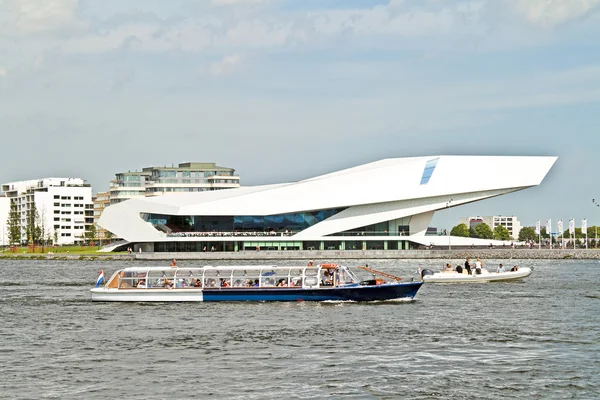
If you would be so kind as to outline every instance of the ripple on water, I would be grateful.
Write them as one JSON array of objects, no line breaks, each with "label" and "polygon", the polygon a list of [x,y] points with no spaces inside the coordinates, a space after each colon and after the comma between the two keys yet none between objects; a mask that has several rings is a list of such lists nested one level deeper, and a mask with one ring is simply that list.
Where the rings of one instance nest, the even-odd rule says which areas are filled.
[{"label": "ripple on water", "polygon": [[[2,396],[17,399],[104,399],[108,397],[150,399],[208,397],[234,399],[324,398],[499,399],[539,398],[543,399],[596,398],[600,388],[596,373],[600,368],[600,319],[597,263],[564,261],[557,262],[518,260],[519,265],[536,267],[532,276],[519,282],[472,285],[423,285],[414,302],[238,303],[143,304],[90,303],[89,292],[100,266],[92,262],[29,261],[25,263],[0,259],[0,374],[3,378]],[[413,276],[416,263],[409,260],[367,261],[372,266],[397,275]],[[101,264],[107,275],[126,263]],[[435,268],[440,262],[420,260],[421,266]],[[20,272],[37,278],[18,280]],[[572,279],[574,269],[579,279]]]}]

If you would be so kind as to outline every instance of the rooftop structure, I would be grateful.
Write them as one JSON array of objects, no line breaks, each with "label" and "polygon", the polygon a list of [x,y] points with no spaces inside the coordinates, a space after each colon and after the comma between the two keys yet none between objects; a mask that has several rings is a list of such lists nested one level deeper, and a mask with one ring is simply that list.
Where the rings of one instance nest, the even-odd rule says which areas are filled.
[{"label": "rooftop structure", "polygon": [[114,180],[110,181],[110,204],[116,204],[128,199],[136,197],[161,195],[171,193],[190,193],[235,188],[239,187],[239,176],[235,175],[235,169],[218,166],[214,163],[188,162],[170,167],[147,167],[139,171],[132,171],[117,173]]},{"label": "rooftop structure", "polygon": [[[185,193],[170,196],[138,198],[107,208],[99,221],[100,225],[145,251],[231,251],[260,249],[295,250],[309,249],[319,250],[406,249],[423,245],[449,246],[449,236],[426,236],[428,227],[436,210],[441,210],[517,191],[540,184],[556,160],[555,157],[434,156],[386,159],[292,183],[247,187],[215,192]],[[489,240],[453,237],[451,246],[489,245]]]}]

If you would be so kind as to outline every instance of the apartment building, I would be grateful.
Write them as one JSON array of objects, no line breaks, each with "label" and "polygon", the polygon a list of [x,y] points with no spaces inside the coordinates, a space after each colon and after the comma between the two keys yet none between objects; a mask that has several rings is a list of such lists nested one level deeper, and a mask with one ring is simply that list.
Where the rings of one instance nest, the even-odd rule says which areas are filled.
[{"label": "apartment building", "polygon": [[36,224],[42,228],[42,236],[45,240],[59,245],[68,244],[79,244],[84,241],[85,231],[94,223],[92,197],[92,188],[85,180],[78,178],[45,178],[33,180],[14,182],[3,184],[1,188],[10,202],[16,203],[21,226],[21,244],[29,243],[30,238],[27,237],[27,217],[34,204],[38,214]]},{"label": "apartment building", "polygon": [[114,180],[110,181],[110,204],[116,204],[128,199],[145,196],[154,196],[172,193],[197,192],[235,188],[240,187],[239,178],[232,168],[218,166],[214,163],[195,162],[179,163],[177,166],[147,167],[139,171],[132,171],[117,173]]},{"label": "apartment building", "polygon": [[459,223],[465,223],[469,229],[474,229],[478,225],[482,223],[486,223],[493,230],[498,226],[504,226],[509,232],[510,236],[513,240],[517,240],[521,229],[521,225],[520,222],[516,216],[475,216],[471,217],[464,217],[460,219]]}]

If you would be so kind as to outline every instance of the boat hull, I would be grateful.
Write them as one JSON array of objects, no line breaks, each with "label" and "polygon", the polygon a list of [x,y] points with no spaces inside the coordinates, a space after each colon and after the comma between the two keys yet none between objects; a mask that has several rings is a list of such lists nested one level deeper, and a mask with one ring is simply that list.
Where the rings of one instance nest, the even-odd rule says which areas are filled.
[{"label": "boat hull", "polygon": [[514,272],[494,273],[490,273],[469,275],[456,273],[446,273],[442,272],[423,276],[423,281],[426,283],[479,283],[494,282],[518,280],[531,275],[532,271],[530,268],[520,268],[519,270]]},{"label": "boat hull", "polygon": [[408,282],[404,283],[369,286],[355,285],[357,286],[315,288],[211,288],[197,289],[193,288],[185,289],[120,289],[98,288],[91,289],[92,301],[140,302],[150,302],[227,301],[276,301],[281,302],[306,301],[380,301],[401,299],[412,300],[417,293],[423,282]]}]

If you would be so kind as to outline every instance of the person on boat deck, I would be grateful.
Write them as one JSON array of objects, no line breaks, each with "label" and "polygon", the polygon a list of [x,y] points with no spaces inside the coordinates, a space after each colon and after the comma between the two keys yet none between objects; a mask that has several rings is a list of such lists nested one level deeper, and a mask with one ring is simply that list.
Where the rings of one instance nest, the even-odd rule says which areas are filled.
[{"label": "person on boat deck", "polygon": [[453,270],[452,266],[448,263],[447,263],[445,268],[443,272],[453,272]]},{"label": "person on boat deck", "polygon": [[242,285],[242,281],[240,279],[236,279],[238,280],[235,280],[233,286],[236,287],[241,287]]},{"label": "person on boat deck", "polygon": [[518,271],[518,267],[519,266],[515,265],[511,268],[511,270],[509,271],[514,272]]},{"label": "person on boat deck", "polygon": [[501,273],[506,272],[505,268],[504,268],[503,264],[499,264],[498,268],[497,269],[497,273]]},{"label": "person on boat deck", "polygon": [[220,287],[228,287],[230,286],[228,281],[222,278],[220,280]]},{"label": "person on boat deck", "polygon": [[313,266],[313,262],[311,259],[308,263],[309,268],[310,267]]},{"label": "person on boat deck", "polygon": [[201,282],[198,278],[194,278],[192,282],[192,286],[197,287],[202,287]]},{"label": "person on boat deck", "polygon": [[471,269],[470,263],[470,259],[468,258],[467,258],[464,265],[465,266],[465,270],[467,270],[467,272],[470,276],[472,274]]},{"label": "person on boat deck", "polygon": [[144,279],[140,279],[138,282],[137,287],[140,288],[145,288],[146,286],[145,280]]},{"label": "person on boat deck", "polygon": [[477,258],[475,264],[476,272],[477,274],[481,274],[482,263],[480,258]]},{"label": "person on boat deck", "polygon": [[251,286],[255,287],[259,287],[260,286],[259,284],[259,280],[257,279],[255,279],[254,284]]},{"label": "person on boat deck", "polygon": [[462,266],[460,265],[461,264],[457,265],[455,270],[456,270],[457,273],[462,274],[463,270]]},{"label": "person on boat deck", "polygon": [[169,289],[173,288],[173,282],[166,278],[164,280],[164,287]]},{"label": "person on boat deck", "polygon": [[171,267],[176,267],[176,259],[173,259],[171,263],[170,264]]}]

